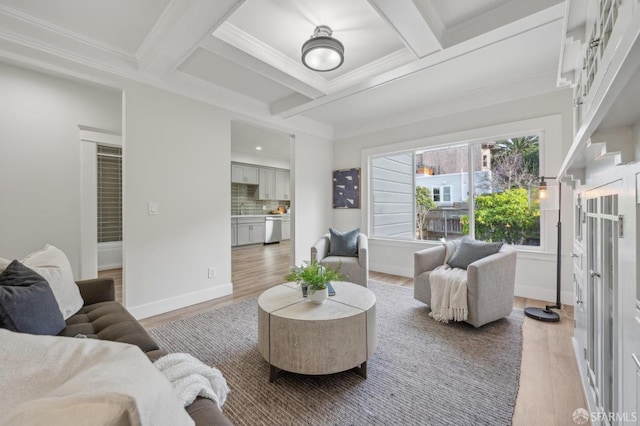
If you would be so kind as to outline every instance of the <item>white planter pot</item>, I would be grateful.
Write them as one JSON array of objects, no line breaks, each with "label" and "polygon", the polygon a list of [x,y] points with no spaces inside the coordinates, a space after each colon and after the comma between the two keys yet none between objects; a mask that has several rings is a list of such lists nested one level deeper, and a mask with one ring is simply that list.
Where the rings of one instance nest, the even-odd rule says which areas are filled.
[{"label": "white planter pot", "polygon": [[308,290],[308,298],[310,302],[317,304],[323,304],[328,298],[328,288],[327,288],[320,290],[314,290],[310,288]]}]

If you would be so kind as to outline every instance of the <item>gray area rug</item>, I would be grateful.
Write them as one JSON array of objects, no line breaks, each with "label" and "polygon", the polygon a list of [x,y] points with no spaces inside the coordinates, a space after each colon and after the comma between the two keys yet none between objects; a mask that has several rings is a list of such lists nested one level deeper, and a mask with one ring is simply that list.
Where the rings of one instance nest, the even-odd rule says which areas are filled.
[{"label": "gray area rug", "polygon": [[326,376],[305,376],[285,372],[273,383],[269,383],[269,366],[257,351],[257,299],[253,298],[154,328],[149,331],[161,347],[171,352],[187,352],[222,371],[231,389],[223,411],[237,425],[507,425],[511,423],[518,388],[522,350],[522,311],[514,310],[510,316],[477,329],[464,323],[440,324],[429,318],[427,306],[413,299],[413,290],[372,281],[370,287],[377,297],[378,348],[368,362],[366,380],[350,371]]}]

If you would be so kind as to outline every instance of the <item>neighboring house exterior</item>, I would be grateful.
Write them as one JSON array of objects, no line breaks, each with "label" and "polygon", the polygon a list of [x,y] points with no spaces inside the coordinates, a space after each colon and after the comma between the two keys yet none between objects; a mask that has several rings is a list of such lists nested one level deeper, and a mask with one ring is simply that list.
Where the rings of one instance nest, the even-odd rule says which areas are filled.
[{"label": "neighboring house exterior", "polygon": [[[440,207],[451,206],[457,203],[466,203],[469,199],[469,174],[466,172],[459,172],[439,175],[416,175],[416,186],[427,187],[431,191],[433,201]],[[478,171],[473,174],[473,186],[476,195],[491,193],[493,190],[491,183],[491,170]]]}]

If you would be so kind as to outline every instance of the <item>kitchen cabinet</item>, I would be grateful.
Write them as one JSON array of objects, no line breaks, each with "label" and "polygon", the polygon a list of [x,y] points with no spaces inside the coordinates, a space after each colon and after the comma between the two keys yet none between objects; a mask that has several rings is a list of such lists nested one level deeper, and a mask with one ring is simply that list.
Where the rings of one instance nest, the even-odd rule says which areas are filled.
[{"label": "kitchen cabinet", "polygon": [[282,240],[290,240],[291,230],[291,226],[290,217],[288,216],[283,216],[282,219]]},{"label": "kitchen cabinet", "polygon": [[259,185],[259,168],[247,165],[237,164],[231,164],[231,183],[239,183]]},{"label": "kitchen cabinet", "polygon": [[264,217],[259,217],[257,218],[237,218],[237,246],[244,245],[262,243],[264,242]]},{"label": "kitchen cabinet", "polygon": [[276,170],[267,168],[260,168],[259,173],[259,181],[258,198],[261,200],[276,200],[276,193],[275,189],[276,185]]},{"label": "kitchen cabinet", "polygon": [[275,200],[290,200],[290,170],[278,169],[275,172]]},{"label": "kitchen cabinet", "polygon": [[238,245],[237,238],[237,219],[233,218],[231,220],[231,246],[233,247]]}]

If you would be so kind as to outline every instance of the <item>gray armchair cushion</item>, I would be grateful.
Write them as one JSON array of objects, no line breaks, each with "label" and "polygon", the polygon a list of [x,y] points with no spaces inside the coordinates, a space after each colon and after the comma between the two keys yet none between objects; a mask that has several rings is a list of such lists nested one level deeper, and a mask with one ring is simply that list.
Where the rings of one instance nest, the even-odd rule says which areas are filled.
[{"label": "gray armchair cushion", "polygon": [[358,238],[360,229],[358,228],[347,232],[343,232],[330,228],[330,233],[329,256],[343,256],[358,257]]},{"label": "gray armchair cushion", "polygon": [[470,264],[485,257],[489,256],[498,252],[504,243],[490,243],[474,240],[469,237],[465,236],[461,240],[459,246],[448,263],[452,268],[456,268],[467,269]]}]

